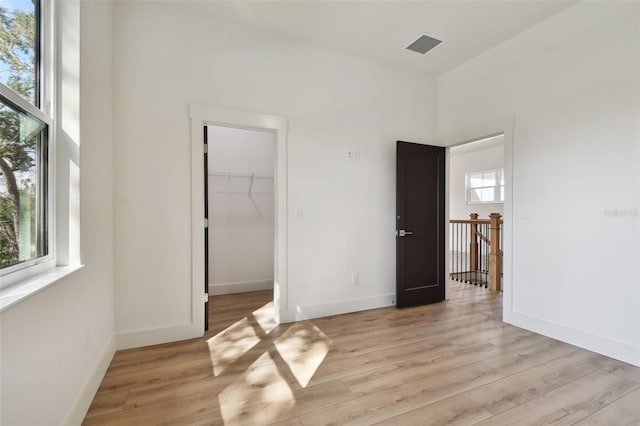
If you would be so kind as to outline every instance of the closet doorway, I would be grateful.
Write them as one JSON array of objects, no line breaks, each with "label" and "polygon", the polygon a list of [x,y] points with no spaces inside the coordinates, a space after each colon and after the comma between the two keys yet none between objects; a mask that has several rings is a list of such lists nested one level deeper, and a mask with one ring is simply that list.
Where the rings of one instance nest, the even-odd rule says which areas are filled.
[{"label": "closet doorway", "polygon": [[274,291],[274,233],[275,205],[274,188],[275,136],[273,132],[207,124],[205,133],[207,141],[207,156],[206,209],[208,217],[208,237],[205,242],[208,295],[213,298],[234,294],[238,295],[251,292],[247,297],[254,297],[256,291]]}]

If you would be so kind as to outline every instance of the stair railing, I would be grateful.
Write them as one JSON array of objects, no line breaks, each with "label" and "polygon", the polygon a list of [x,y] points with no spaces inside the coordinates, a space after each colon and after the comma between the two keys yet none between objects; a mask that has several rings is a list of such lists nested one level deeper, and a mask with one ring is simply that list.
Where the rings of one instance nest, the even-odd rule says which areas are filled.
[{"label": "stair railing", "polygon": [[450,278],[455,280],[486,287],[492,290],[501,290],[502,284],[502,240],[501,229],[503,222],[499,213],[492,213],[488,219],[478,219],[478,213],[472,213],[469,220],[450,220],[451,252],[450,271]]}]

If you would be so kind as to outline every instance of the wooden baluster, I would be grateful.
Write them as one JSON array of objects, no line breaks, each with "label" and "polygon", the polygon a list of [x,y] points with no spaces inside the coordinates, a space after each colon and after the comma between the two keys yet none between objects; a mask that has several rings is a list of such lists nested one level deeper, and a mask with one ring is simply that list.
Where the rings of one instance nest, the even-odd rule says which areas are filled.
[{"label": "wooden baluster", "polygon": [[500,221],[501,215],[498,213],[492,213],[490,216],[490,238],[489,271],[488,275],[489,289],[498,291],[501,290],[501,272],[502,261],[501,263],[502,251],[500,245],[501,238],[500,235],[501,230]]},{"label": "wooden baluster", "polygon": [[[478,257],[478,234],[477,224],[471,221],[470,226],[471,230],[470,234],[470,271],[477,271],[479,266]],[[469,218],[473,221],[478,219],[478,213],[471,213]]]}]

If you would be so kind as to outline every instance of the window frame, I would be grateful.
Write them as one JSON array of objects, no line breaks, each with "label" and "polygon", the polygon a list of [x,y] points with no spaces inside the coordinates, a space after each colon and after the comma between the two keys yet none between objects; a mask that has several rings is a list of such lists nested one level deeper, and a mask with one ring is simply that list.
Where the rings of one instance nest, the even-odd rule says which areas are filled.
[{"label": "window frame", "polygon": [[[503,204],[505,199],[500,197],[503,193],[504,187],[504,167],[501,168],[473,171],[465,173],[465,202],[467,205],[486,204]],[[485,174],[483,173],[496,172],[496,185],[490,186],[471,186],[471,179],[472,175]],[[481,189],[486,188],[494,188],[494,199],[490,201],[476,200],[472,200],[470,195],[472,190]]]},{"label": "window frame", "polygon": [[56,188],[55,176],[56,162],[55,138],[56,132],[56,122],[53,109],[54,101],[54,68],[53,11],[52,2],[48,0],[35,0],[36,34],[38,42],[34,48],[37,86],[35,96],[35,104],[24,98],[2,83],[0,83],[0,96],[10,107],[39,120],[46,124],[44,137],[47,151],[46,155],[47,161],[43,166],[44,174],[41,178],[46,179],[46,187],[44,197],[46,197],[46,238],[47,254],[0,269],[0,290],[45,272],[56,266],[56,240],[55,236],[56,214],[55,196]]}]

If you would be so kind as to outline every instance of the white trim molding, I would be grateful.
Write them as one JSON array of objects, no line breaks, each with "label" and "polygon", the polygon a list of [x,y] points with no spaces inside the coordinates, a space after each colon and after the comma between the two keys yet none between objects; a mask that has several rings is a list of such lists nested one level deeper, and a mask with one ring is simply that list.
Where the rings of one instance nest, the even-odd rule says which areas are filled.
[{"label": "white trim molding", "polygon": [[529,330],[542,335],[568,343],[624,362],[640,367],[640,348],[602,336],[599,336],[569,327],[544,320],[533,316],[515,312],[505,312],[504,317],[504,322]]},{"label": "white trim molding", "polygon": [[[503,229],[503,318],[508,318],[507,313],[512,311],[513,301],[512,303],[513,239],[513,156],[515,121],[515,116],[511,115],[484,122],[463,124],[454,131],[448,134],[440,135],[444,146],[447,146],[447,160],[450,156],[450,147],[502,134],[504,138],[504,180]],[[447,207],[446,222],[450,220],[448,211],[449,193],[449,186],[447,185],[446,193]],[[447,163],[447,181],[450,181],[448,163]],[[449,246],[449,237],[447,232],[446,250]],[[450,272],[447,263],[446,277]]]},{"label": "white trim molding", "polygon": [[301,306],[294,306],[283,318],[283,322],[289,322],[300,321],[329,316],[338,315],[368,310],[395,306],[396,294],[387,294],[362,298],[337,301],[313,305]]},{"label": "white trim molding", "polygon": [[203,291],[205,258],[204,249],[204,170],[203,159],[204,125],[210,125],[268,131],[275,135],[275,156],[274,181],[275,213],[274,230],[275,236],[274,259],[274,317],[277,322],[282,322],[288,309],[287,266],[287,150],[287,138],[288,122],[285,117],[233,109],[224,107],[198,104],[189,104],[189,116],[191,121],[192,171],[192,183],[191,187],[192,201],[192,325],[201,331],[200,335],[204,334],[204,312],[202,299]]},{"label": "white trim molding", "polygon": [[109,367],[115,353],[115,339],[113,335],[106,344],[93,369],[90,375],[85,382],[79,394],[64,421],[63,425],[78,425],[82,423],[89,409],[95,395]]},{"label": "white trim molding", "polygon": [[220,295],[231,294],[255,291],[268,290],[273,289],[273,278],[268,280],[259,280],[227,283],[209,284],[209,295]]},{"label": "white trim molding", "polygon": [[[162,327],[136,330],[118,333],[116,337],[117,350],[122,350],[172,342],[191,338],[200,337],[204,334],[204,323],[201,324],[193,322],[188,323],[173,325]],[[200,305],[202,308],[202,296],[200,299]],[[201,320],[204,321],[203,315]]]}]

